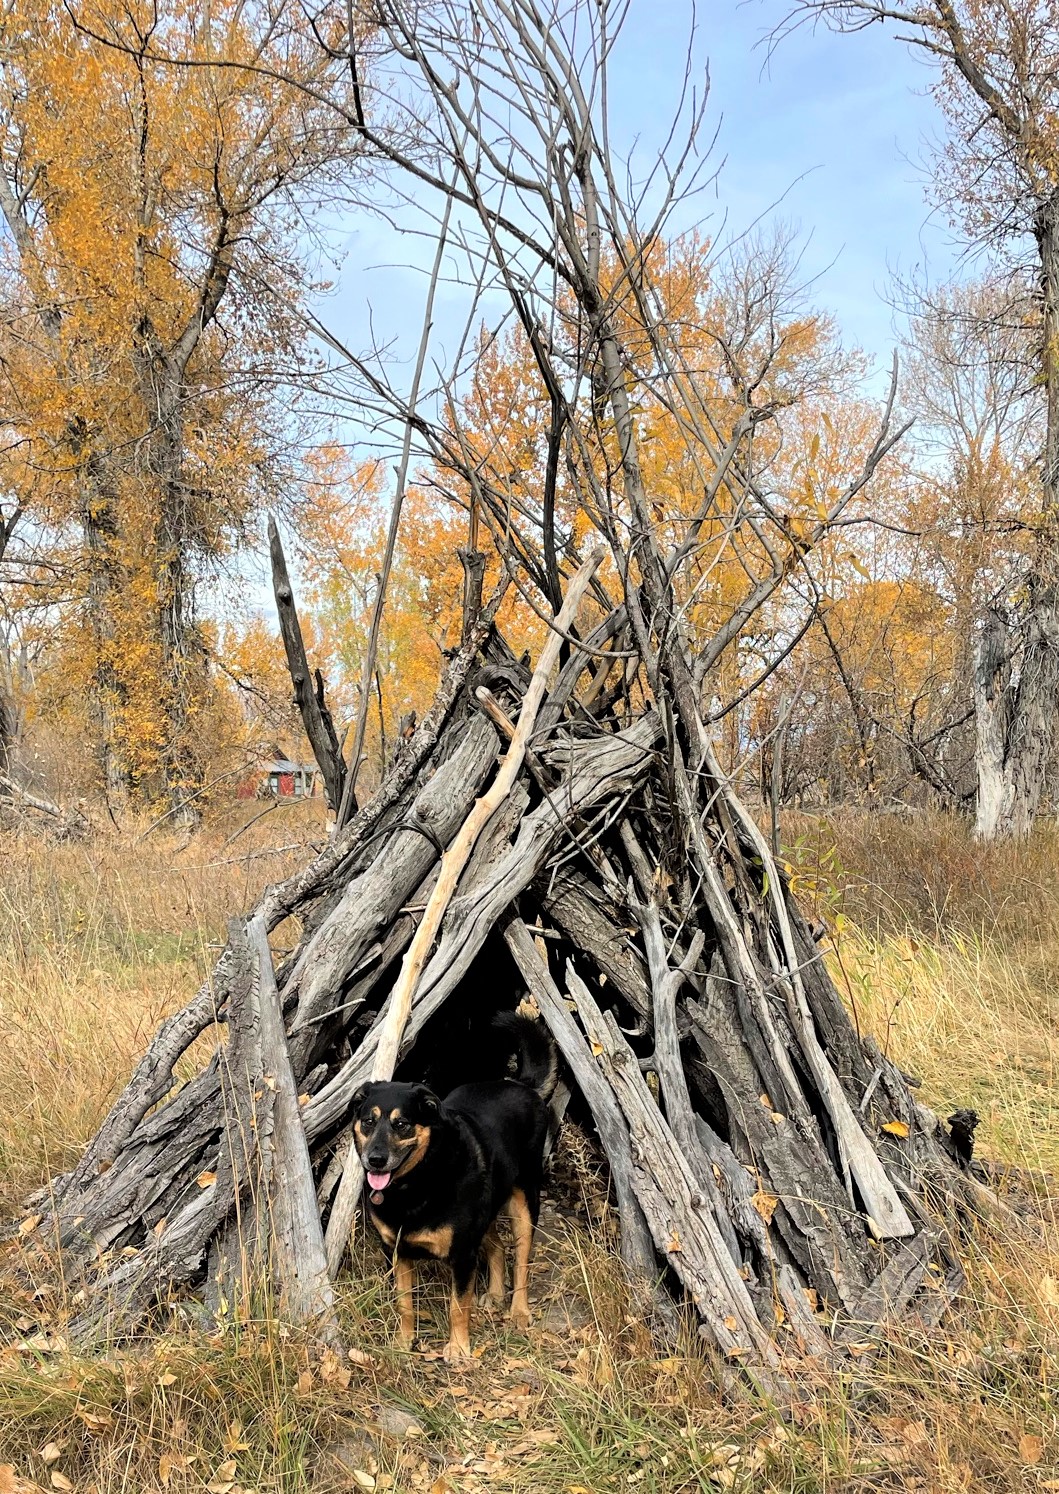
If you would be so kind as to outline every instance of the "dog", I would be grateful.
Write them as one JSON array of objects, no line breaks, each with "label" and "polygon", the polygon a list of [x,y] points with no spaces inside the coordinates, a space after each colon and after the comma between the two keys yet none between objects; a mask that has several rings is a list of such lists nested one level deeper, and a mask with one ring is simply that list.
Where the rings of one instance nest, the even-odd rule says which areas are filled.
[{"label": "dog", "polygon": [[547,1103],[558,1079],[556,1047],[539,1021],[516,1013],[502,1013],[493,1026],[509,1050],[510,1077],[463,1084],[441,1099],[423,1083],[372,1082],[361,1087],[353,1097],[354,1140],[366,1176],[369,1217],[394,1259],[402,1345],[411,1347],[415,1326],[414,1294],[416,1261],[432,1257],[447,1262],[452,1272],[448,1342],[443,1356],[450,1362],[470,1357],[470,1324],[473,1284],[480,1254],[484,1253],[488,1271],[487,1301],[499,1306],[504,1297],[504,1253],[496,1222],[506,1211],[513,1230],[513,1288],[509,1318],[518,1329],[529,1328],[528,1269],[539,1208],[549,1114]]}]

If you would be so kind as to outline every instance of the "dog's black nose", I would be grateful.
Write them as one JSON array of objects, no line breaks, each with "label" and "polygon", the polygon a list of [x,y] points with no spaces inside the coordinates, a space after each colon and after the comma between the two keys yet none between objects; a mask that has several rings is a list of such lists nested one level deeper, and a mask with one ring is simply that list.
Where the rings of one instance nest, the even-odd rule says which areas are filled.
[{"label": "dog's black nose", "polygon": [[369,1169],[373,1171],[379,1171],[384,1170],[388,1159],[385,1152],[371,1152],[367,1154],[366,1159]]}]

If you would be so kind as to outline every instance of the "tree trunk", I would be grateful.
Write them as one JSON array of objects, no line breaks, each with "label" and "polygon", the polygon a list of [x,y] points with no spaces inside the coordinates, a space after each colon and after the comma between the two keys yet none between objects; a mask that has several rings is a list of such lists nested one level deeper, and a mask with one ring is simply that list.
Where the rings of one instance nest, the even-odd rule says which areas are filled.
[{"label": "tree trunk", "polygon": [[150,467],[161,491],[156,532],[156,578],[166,724],[166,739],[163,756],[167,795],[181,822],[194,825],[199,816],[194,797],[203,780],[203,761],[194,746],[189,726],[196,696],[201,694],[205,676],[205,656],[195,628],[194,587],[189,565],[189,553],[195,541],[183,471],[181,410],[183,391],[181,373],[169,356],[158,352],[152,361],[154,377],[147,386],[156,398],[157,417],[153,436],[148,445]]},{"label": "tree trunk", "polygon": [[113,504],[101,488],[97,477],[91,471],[85,474],[81,521],[86,560],[87,580],[84,603],[93,652],[93,684],[88,706],[103,786],[109,802],[120,801],[129,790],[129,777],[121,746],[121,734],[118,721],[122,700],[122,688],[115,662],[113,594],[116,581],[114,547],[117,535]]},{"label": "tree trunk", "polygon": [[[11,779],[14,765],[13,760],[17,731],[17,715],[13,699],[10,692],[6,669],[0,671],[0,779]],[[0,786],[0,798],[5,796],[4,790]]]},{"label": "tree trunk", "polygon": [[1009,629],[999,611],[991,609],[985,620],[974,651],[973,691],[976,729],[976,761],[978,788],[975,834],[978,839],[988,841],[996,837],[1001,820],[1010,807],[1006,772],[1008,740],[1011,723],[1012,702],[1010,688],[1011,677]]},{"label": "tree trunk", "polygon": [[[1014,637],[1005,638],[1004,659],[999,658],[1000,640],[995,620],[988,622],[976,666],[975,695],[978,738],[979,804],[975,835],[982,839],[1017,837],[1030,832],[1055,759],[1059,695],[1059,190],[1042,205],[1034,224],[1039,254],[1042,315],[1041,371],[1046,403],[1045,437],[1042,458],[1042,511],[1030,570],[1025,582],[1025,606]],[[1007,679],[1018,676],[1009,688]]]},{"label": "tree trunk", "polygon": [[325,703],[322,675],[317,670],[315,691],[305,650],[303,638],[279,531],[272,515],[267,521],[274,593],[289,673],[304,728],[323,778],[326,803],[333,816],[337,816],[342,800],[346,768],[331,714]]}]

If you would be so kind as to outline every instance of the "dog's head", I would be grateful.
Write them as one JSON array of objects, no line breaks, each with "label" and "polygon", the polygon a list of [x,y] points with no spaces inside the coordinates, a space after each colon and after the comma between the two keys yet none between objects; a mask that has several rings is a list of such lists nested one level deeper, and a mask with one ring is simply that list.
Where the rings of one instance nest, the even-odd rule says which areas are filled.
[{"label": "dog's head", "polygon": [[439,1101],[429,1088],[420,1084],[376,1082],[364,1085],[353,1095],[352,1108],[354,1141],[371,1190],[381,1194],[394,1179],[407,1175],[421,1160],[429,1147],[432,1128],[439,1119]]}]

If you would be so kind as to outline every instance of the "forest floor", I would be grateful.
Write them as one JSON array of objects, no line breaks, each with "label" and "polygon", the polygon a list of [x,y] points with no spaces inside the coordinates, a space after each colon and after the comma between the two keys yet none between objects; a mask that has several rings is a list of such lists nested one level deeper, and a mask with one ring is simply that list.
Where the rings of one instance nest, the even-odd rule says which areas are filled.
[{"label": "forest floor", "polygon": [[[68,1301],[27,1234],[0,1255],[0,1494],[45,1490],[148,1494],[387,1490],[430,1494],[736,1491],[1059,1490],[1059,1231],[1055,1230],[1059,1169],[1059,835],[1049,829],[1017,852],[976,848],[963,828],[941,819],[843,814],[832,821],[806,817],[785,827],[798,894],[836,932],[833,968],[857,1018],[922,1085],[921,1096],[943,1115],[961,1105],[980,1112],[979,1155],[1018,1168],[1000,1187],[1025,1217],[1024,1229],[966,1240],[967,1287],[950,1318],[931,1334],[908,1326],[862,1354],[849,1377],[806,1374],[802,1398],[783,1416],[755,1401],[722,1399],[712,1363],[692,1346],[661,1358],[624,1297],[604,1181],[576,1131],[564,1136],[530,1282],[537,1322],[526,1336],[479,1309],[473,1331],[478,1354],[470,1368],[450,1371],[440,1358],[445,1300],[440,1278],[420,1287],[420,1346],[410,1355],[394,1348],[395,1313],[385,1258],[372,1239],[355,1241],[355,1270],[341,1278],[339,1302],[350,1358],[315,1358],[262,1301],[256,1313],[206,1328],[176,1316],[164,1335],[90,1359],[68,1353],[62,1330]],[[219,822],[186,843],[159,832],[57,847],[9,834],[0,844],[0,1209],[13,1220],[27,1191],[75,1160],[161,1018],[184,1002],[212,963],[226,916],[245,907],[258,888],[304,860],[302,843],[321,834],[312,806],[290,804],[232,840],[238,821]]]}]

